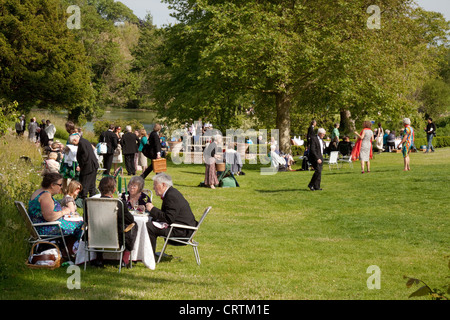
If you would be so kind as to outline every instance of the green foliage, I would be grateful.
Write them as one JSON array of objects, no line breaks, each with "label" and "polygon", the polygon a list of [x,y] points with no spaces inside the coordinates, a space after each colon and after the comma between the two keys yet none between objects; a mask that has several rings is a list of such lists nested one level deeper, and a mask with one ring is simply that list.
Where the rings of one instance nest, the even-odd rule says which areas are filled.
[{"label": "green foliage", "polygon": [[354,119],[361,122],[367,118],[379,117],[395,121],[415,113],[417,102],[413,95],[426,80],[435,77],[442,47],[436,39],[444,40],[449,27],[443,16],[413,8],[410,1],[387,0],[382,2],[383,11],[382,28],[378,30],[367,29],[366,23],[369,16],[366,11],[367,1],[335,1],[323,0],[311,2],[297,1],[208,1],[166,0],[176,12],[174,16],[181,21],[163,31],[163,44],[155,49],[159,60],[154,72],[154,94],[161,116],[181,122],[191,119],[207,118],[220,129],[233,127],[237,107],[241,104],[248,106],[255,102],[256,117],[267,127],[275,127],[280,130],[280,149],[286,151],[289,147],[290,132],[304,133],[311,116],[329,120],[343,109],[350,110]]},{"label": "green foliage", "polygon": [[[0,183],[2,186],[0,189],[0,206],[1,210],[0,219],[0,241],[3,245],[0,248],[0,279],[7,277],[11,272],[19,270],[24,267],[24,264],[29,248],[26,241],[27,237],[27,231],[24,227],[24,224],[14,205],[14,201],[23,201],[27,206],[29,198],[33,192],[39,188],[41,178],[38,172],[41,170],[42,163],[42,159],[35,145],[23,138],[16,138],[14,134],[10,135],[1,136],[0,151]],[[30,160],[20,158],[26,156]]]},{"label": "green foliage", "polygon": [[[406,284],[407,288],[411,288],[412,286],[417,285],[424,284],[419,289],[410,294],[408,298],[416,297],[429,296],[433,300],[449,300],[449,296],[446,296],[450,294],[450,283],[448,282],[440,288],[432,288],[423,281],[419,279],[403,276],[403,278],[407,280]],[[450,260],[448,264],[450,270]]]},{"label": "green foliage", "polygon": [[0,99],[0,137],[2,137],[7,131],[12,121],[18,121],[18,116],[16,112],[18,105],[17,101],[12,102],[14,103],[4,104]]},{"label": "green foliage", "polygon": [[34,106],[41,106],[47,108],[69,108],[87,101],[92,97],[92,92],[89,79],[89,69],[82,45],[76,41],[73,35],[67,27],[65,14],[61,14],[62,10],[60,0],[31,0],[26,2],[17,0],[6,0],[1,3],[0,8],[2,12],[0,19],[0,45],[2,49],[0,55],[0,85],[2,89],[0,96],[8,101],[18,101],[22,109],[27,110]]},{"label": "green foliage", "polygon": [[139,121],[140,120],[126,120],[118,119],[113,121],[107,120],[102,120],[94,122],[94,132],[97,137],[98,137],[102,134],[101,133],[109,129],[110,124],[114,124],[116,127],[119,126],[122,128],[122,132],[125,132],[125,127],[129,124],[132,128],[132,130],[141,129],[145,128],[144,127]]}]

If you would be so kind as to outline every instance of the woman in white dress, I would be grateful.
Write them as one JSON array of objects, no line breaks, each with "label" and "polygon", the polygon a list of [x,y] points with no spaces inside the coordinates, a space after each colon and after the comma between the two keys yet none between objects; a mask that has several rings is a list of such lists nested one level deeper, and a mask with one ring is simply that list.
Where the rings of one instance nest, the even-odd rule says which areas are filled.
[{"label": "woman in white dress", "polygon": [[360,146],[359,154],[359,158],[361,162],[361,172],[364,173],[365,163],[367,167],[367,172],[370,172],[370,160],[372,157],[372,149],[373,133],[371,129],[371,122],[365,120],[363,124],[364,128],[361,133],[354,132],[361,141]]},{"label": "woman in white dress", "polygon": [[120,126],[116,126],[114,130],[114,133],[117,135],[118,139],[118,145],[114,152],[114,154],[112,162],[114,167],[114,171],[116,171],[119,164],[123,162],[122,149],[120,143],[121,138],[123,134],[121,131],[121,127]]}]

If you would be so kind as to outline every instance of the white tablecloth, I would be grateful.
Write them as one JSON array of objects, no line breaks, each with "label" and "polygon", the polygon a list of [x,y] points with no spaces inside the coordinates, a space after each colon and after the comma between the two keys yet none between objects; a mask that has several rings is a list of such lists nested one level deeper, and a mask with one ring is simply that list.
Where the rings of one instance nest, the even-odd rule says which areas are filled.
[{"label": "white tablecloth", "polygon": [[[142,261],[145,266],[153,270],[155,269],[155,261],[151,244],[147,229],[146,224],[149,220],[149,216],[145,215],[134,215],[135,222],[138,227],[138,231],[133,251],[131,253],[131,259],[134,261]],[[83,241],[80,241],[80,243],[76,257],[75,264],[80,264],[84,263],[85,259],[85,246]],[[107,253],[103,254],[105,260],[118,260],[120,256],[119,254]],[[90,259],[93,260],[96,258],[95,252],[90,252]]]}]

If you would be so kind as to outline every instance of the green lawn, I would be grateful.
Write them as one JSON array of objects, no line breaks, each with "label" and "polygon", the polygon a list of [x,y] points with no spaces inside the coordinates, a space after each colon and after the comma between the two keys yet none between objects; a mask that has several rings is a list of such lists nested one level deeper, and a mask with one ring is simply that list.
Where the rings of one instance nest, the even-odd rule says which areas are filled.
[{"label": "green lawn", "polygon": [[[403,172],[402,154],[375,154],[371,173],[361,174],[358,162],[351,170],[348,166],[339,170],[324,167],[322,178],[322,191],[311,192],[306,188],[313,172],[283,172],[272,176],[260,175],[259,165],[244,166],[245,176],[237,177],[241,188],[211,189],[197,187],[203,179],[204,167],[200,165],[169,165],[168,172],[173,177],[175,186],[185,195],[198,219],[206,206],[213,207],[197,236],[202,264],[197,267],[192,249],[185,247],[169,247],[168,252],[176,257],[173,261],[159,264],[155,270],[146,269],[141,262],[119,274],[115,264],[102,269],[89,268],[81,273],[81,290],[69,290],[66,286],[68,275],[65,268],[50,271],[25,269],[21,273],[0,281],[0,299],[214,299],[308,300],[313,299],[406,299],[415,289],[407,289],[403,275],[419,278],[434,288],[442,287],[448,280],[449,232],[450,228],[449,201],[450,147],[431,154],[416,153],[411,155],[411,172]],[[381,289],[369,290],[367,286],[367,267],[377,265],[381,271]],[[155,206],[160,206],[161,199],[154,197]],[[147,188],[153,184],[147,177]],[[159,240],[157,252],[163,244]]]}]

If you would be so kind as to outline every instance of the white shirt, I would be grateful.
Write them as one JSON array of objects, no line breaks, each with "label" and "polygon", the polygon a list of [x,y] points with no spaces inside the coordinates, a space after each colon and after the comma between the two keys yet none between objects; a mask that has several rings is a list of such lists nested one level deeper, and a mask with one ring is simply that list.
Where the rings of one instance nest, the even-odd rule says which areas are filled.
[{"label": "white shirt", "polygon": [[321,136],[317,136],[320,144],[320,149],[322,156],[323,154],[324,147],[324,143],[323,140],[319,137]]}]

